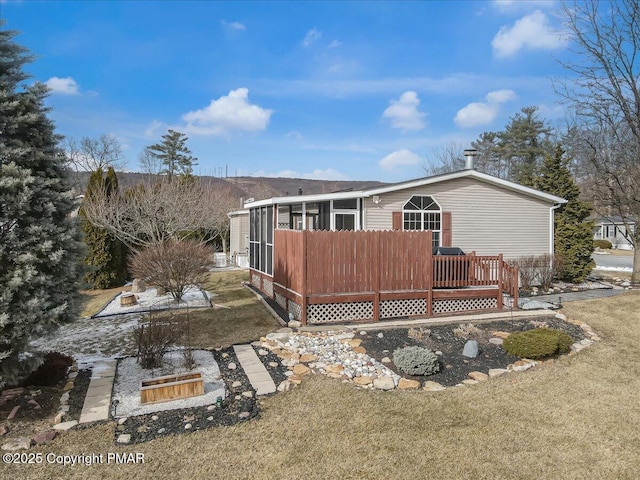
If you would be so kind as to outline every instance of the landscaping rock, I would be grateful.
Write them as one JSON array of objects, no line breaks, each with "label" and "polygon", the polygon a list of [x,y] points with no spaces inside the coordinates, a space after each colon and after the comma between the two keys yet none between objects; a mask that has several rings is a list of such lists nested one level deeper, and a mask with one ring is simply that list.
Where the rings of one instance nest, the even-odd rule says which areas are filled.
[{"label": "landscaping rock", "polygon": [[298,364],[293,367],[293,370],[294,374],[299,375],[305,375],[309,373],[310,373],[310,368],[302,364]]},{"label": "landscaping rock", "polygon": [[384,363],[391,363],[392,361],[389,357],[385,357],[381,359],[381,362]]},{"label": "landscaping rock", "polygon": [[231,361],[228,365],[228,369],[231,370],[235,370],[237,367],[236,363],[232,362]]},{"label": "landscaping rock", "polygon": [[0,424],[0,436],[3,436],[7,434],[8,433],[8,429],[5,424]]},{"label": "landscaping rock", "polygon": [[474,385],[480,383],[476,380],[472,379],[466,379],[461,382],[461,383],[465,385]]},{"label": "landscaping rock", "polygon": [[470,378],[479,382],[488,380],[489,376],[486,374],[481,372],[475,371],[468,373],[468,375]]},{"label": "landscaping rock", "polygon": [[492,338],[490,338],[489,341],[491,344],[498,345],[502,345],[504,341],[502,338],[494,337]]},{"label": "landscaping rock", "polygon": [[20,405],[16,405],[11,411],[7,417],[7,420],[12,420],[15,416],[17,412],[20,408]]},{"label": "landscaping rock", "polygon": [[425,381],[423,385],[423,390],[426,391],[441,391],[446,389],[444,386],[437,382],[431,381]]},{"label": "landscaping rock", "polygon": [[246,412],[241,412],[238,416],[239,418],[244,419],[249,417],[250,416],[250,412],[248,412],[244,411]]},{"label": "landscaping rock", "polygon": [[53,426],[54,429],[60,431],[65,431],[70,429],[78,424],[78,420],[72,420],[65,422],[59,423]]},{"label": "landscaping rock", "polygon": [[385,391],[392,390],[395,388],[395,383],[392,377],[377,377],[373,382],[373,384],[374,388]]},{"label": "landscaping rock", "polygon": [[290,390],[291,386],[291,382],[287,380],[283,380],[279,385],[278,384],[277,391],[281,392],[285,392]]},{"label": "landscaping rock", "polygon": [[366,349],[363,347],[359,346],[357,347],[353,347],[353,352],[356,353],[360,354],[364,354],[366,353]]},{"label": "landscaping rock", "polygon": [[131,289],[130,292],[133,293],[141,293],[146,291],[146,284],[143,279],[134,279],[132,283]]},{"label": "landscaping rock", "polygon": [[299,375],[293,374],[288,377],[288,381],[293,384],[300,384],[302,381],[302,377]]},{"label": "landscaping rock", "polygon": [[288,327],[293,328],[299,328],[302,326],[301,322],[294,320],[292,320],[287,323]]},{"label": "landscaping rock", "polygon": [[469,358],[475,358],[479,355],[479,351],[478,342],[474,340],[470,340],[465,343],[463,350],[462,355]]},{"label": "landscaping rock", "polygon": [[536,365],[537,363],[536,361],[528,359],[523,359],[518,361],[517,361],[507,367],[509,371],[524,371]]},{"label": "landscaping rock", "polygon": [[488,374],[489,377],[492,378],[498,377],[508,372],[508,370],[506,369],[489,369]]},{"label": "landscaping rock", "polygon": [[267,350],[261,349],[259,351],[258,349],[258,354],[262,356],[265,356],[269,354],[269,352]]},{"label": "landscaping rock", "polygon": [[32,436],[32,441],[37,444],[45,444],[51,441],[56,437],[57,433],[55,430],[50,430],[48,431],[39,433]]},{"label": "landscaping rock", "polygon": [[21,394],[25,391],[23,387],[18,387],[16,388],[15,388],[3,390],[1,396],[5,397],[8,396],[16,396]]},{"label": "landscaping rock", "polygon": [[366,386],[372,384],[374,380],[372,377],[368,377],[358,376],[353,379],[354,384],[360,386]]},{"label": "landscaping rock", "polygon": [[231,386],[233,388],[237,388],[242,386],[242,383],[239,381],[234,381]]},{"label": "landscaping rock", "polygon": [[28,450],[31,446],[32,440],[27,437],[18,437],[3,444],[1,448],[6,451]]},{"label": "landscaping rock", "polygon": [[129,434],[119,434],[117,438],[117,443],[126,444],[130,443],[131,439],[131,435]]},{"label": "landscaping rock", "polygon": [[401,378],[398,383],[398,389],[402,390],[417,389],[420,387],[420,382],[413,380],[409,379]]}]

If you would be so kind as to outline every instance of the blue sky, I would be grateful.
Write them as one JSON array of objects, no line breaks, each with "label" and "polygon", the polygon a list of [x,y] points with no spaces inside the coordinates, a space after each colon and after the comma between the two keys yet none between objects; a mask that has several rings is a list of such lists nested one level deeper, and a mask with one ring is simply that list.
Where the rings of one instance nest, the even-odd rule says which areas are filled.
[{"label": "blue sky", "polygon": [[226,167],[230,175],[265,175],[333,179],[399,181],[426,175],[423,167],[435,151],[453,142],[467,145],[485,131],[503,129],[509,118],[525,106],[539,105],[541,116],[553,125],[562,123],[564,109],[554,92],[551,79],[568,75],[557,61],[572,58],[558,14],[560,5],[553,1],[291,2],[122,1],[34,1],[0,0],[0,16],[7,22],[4,28],[22,31],[16,40],[38,57],[27,69],[34,79],[47,83],[53,90],[48,101],[59,133],[76,138],[114,134],[123,147],[129,170],[138,170],[138,155],[145,146],[158,142],[169,127],[189,135],[188,145],[198,159],[196,174],[215,174]]}]

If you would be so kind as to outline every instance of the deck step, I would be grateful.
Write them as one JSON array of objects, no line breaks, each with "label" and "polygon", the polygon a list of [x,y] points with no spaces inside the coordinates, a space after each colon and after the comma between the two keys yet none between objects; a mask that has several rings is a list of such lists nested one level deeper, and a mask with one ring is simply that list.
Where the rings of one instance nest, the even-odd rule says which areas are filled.
[{"label": "deck step", "polygon": [[258,357],[255,351],[251,345],[234,345],[233,348],[240,364],[247,376],[257,395],[264,395],[276,392],[276,387],[274,382],[267,370]]}]

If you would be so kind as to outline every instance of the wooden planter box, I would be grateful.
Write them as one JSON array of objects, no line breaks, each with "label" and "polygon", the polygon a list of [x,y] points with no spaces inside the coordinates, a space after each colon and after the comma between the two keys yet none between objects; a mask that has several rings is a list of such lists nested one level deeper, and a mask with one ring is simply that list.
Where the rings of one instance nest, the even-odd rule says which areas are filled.
[{"label": "wooden planter box", "polygon": [[187,398],[204,394],[204,387],[202,374],[196,372],[158,377],[151,379],[142,380],[140,391],[140,399],[142,404],[164,402],[183,398]]}]

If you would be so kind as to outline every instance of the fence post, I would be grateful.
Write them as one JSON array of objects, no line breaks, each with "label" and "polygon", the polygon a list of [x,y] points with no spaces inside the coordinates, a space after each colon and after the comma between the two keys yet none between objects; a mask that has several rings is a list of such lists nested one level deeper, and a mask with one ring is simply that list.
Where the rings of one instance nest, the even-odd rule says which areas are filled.
[{"label": "fence post", "polygon": [[512,298],[513,300],[513,309],[517,309],[519,308],[518,304],[519,286],[519,267],[516,265],[513,270],[512,286],[513,292]]},{"label": "fence post", "polygon": [[301,313],[301,323],[306,326],[307,322],[307,306],[308,302],[307,281],[307,235],[309,232],[303,229],[302,234],[302,269],[301,276],[302,274],[301,291],[302,298]]},{"label": "fence post", "polygon": [[427,297],[426,301],[427,305],[427,317],[433,317],[433,287],[434,279],[433,262],[432,239],[432,231],[429,231],[428,239],[427,258]]},{"label": "fence post", "polygon": [[503,305],[503,274],[504,276],[503,267],[503,255],[501,252],[498,256],[498,289],[497,308],[502,311]]},{"label": "fence post", "polygon": [[381,261],[380,242],[380,231],[374,231],[374,237],[373,248],[374,254],[373,259],[374,263],[373,268],[374,293],[373,310],[373,321],[380,321],[380,278],[381,270],[380,265]]}]

